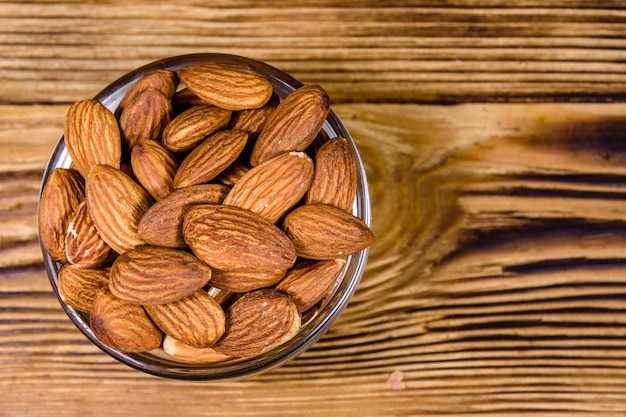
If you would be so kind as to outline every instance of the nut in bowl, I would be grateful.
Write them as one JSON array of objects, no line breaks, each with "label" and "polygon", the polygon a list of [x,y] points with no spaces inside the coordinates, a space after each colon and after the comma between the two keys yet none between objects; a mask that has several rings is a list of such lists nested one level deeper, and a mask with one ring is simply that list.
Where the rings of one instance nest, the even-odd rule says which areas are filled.
[{"label": "nut in bowl", "polygon": [[101,91],[96,97],[75,102],[65,116],[64,130],[44,173],[39,204],[39,234],[45,264],[53,289],[68,316],[92,343],[122,363],[153,375],[180,379],[217,380],[238,378],[269,370],[305,351],[326,332],[353,295],[364,269],[373,236],[370,226],[370,204],[364,169],[351,135],[331,108],[328,95],[320,85],[304,85],[268,64],[238,56],[218,54],[194,54],[164,59],[130,72]]}]

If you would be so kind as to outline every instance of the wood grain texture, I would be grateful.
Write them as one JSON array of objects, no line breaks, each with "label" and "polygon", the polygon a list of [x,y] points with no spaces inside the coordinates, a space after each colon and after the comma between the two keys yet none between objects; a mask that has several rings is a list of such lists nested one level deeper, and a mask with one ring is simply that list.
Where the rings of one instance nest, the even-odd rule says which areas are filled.
[{"label": "wood grain texture", "polygon": [[[0,302],[0,415],[13,416],[203,416],[433,416],[437,415],[494,416],[529,415],[570,416],[624,416],[626,412],[626,152],[623,137],[626,127],[626,0],[561,0],[389,0],[296,0],[289,2],[234,0],[168,2],[0,1]],[[326,335],[308,351],[282,367],[253,378],[225,383],[185,382],[155,378],[122,366],[90,344],[65,315],[49,287],[37,239],[37,203],[41,174],[62,129],[64,115],[72,101],[89,97],[129,70],[163,57],[196,52],[234,53],[264,60],[307,82],[318,82],[328,90],[334,108],[355,138],[366,167],[372,199],[374,240],[366,273],[351,303]]]},{"label": "wood grain texture", "polygon": [[199,52],[217,52],[238,54],[266,61],[290,73],[303,82],[317,82],[323,84],[335,102],[454,103],[472,101],[612,101],[625,99],[626,2],[616,0],[599,2],[587,0],[542,2],[537,0],[506,2],[502,0],[409,1],[370,1],[340,2],[328,0],[290,2],[289,8],[278,2],[237,1],[156,3],[116,1],[105,2],[0,2],[0,40],[3,50],[0,66],[0,78],[9,82],[0,84],[0,103],[50,103],[69,102],[94,95],[105,85],[133,68],[164,57]]}]

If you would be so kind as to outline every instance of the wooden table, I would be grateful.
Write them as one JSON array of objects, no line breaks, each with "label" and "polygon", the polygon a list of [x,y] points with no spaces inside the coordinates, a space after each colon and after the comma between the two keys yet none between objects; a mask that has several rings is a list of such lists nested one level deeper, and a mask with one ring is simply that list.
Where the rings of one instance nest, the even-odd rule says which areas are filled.
[{"label": "wooden table", "polygon": [[[0,416],[238,416],[563,415],[626,415],[626,17],[626,1],[620,0],[414,0],[336,2],[329,0],[279,2],[246,0],[202,2],[67,2],[0,2]],[[226,383],[186,382],[155,378],[117,363],[89,343],[63,313],[49,286],[37,240],[36,207],[42,171],[61,132],[64,113],[71,102],[92,96],[126,71],[160,58],[196,52],[225,52],[265,60],[304,81],[323,84],[358,144],[367,169],[372,196],[374,241],[367,270],[355,297],[328,334],[310,350],[288,364],[259,377]]]}]

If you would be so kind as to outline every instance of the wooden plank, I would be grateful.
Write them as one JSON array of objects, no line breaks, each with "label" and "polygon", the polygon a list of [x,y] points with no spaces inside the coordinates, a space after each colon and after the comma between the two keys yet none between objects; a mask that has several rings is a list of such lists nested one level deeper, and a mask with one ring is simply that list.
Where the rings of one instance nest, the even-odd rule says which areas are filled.
[{"label": "wooden plank", "polygon": [[303,82],[323,84],[336,102],[457,103],[461,102],[592,101],[625,101],[624,54],[626,14],[624,1],[556,1],[547,3],[531,0],[510,3],[499,0],[455,0],[442,5],[434,1],[352,2],[296,2],[288,8],[269,2],[259,7],[257,2],[242,1],[219,2],[206,6],[193,2],[164,5],[147,2],[110,2],[106,4],[65,2],[49,2],[42,8],[39,2],[0,2],[0,43],[3,47],[3,58],[0,62],[0,78],[9,82],[0,83],[0,103],[67,103],[94,95],[103,87],[131,69],[164,57],[199,52],[233,53],[263,60],[290,73]]}]

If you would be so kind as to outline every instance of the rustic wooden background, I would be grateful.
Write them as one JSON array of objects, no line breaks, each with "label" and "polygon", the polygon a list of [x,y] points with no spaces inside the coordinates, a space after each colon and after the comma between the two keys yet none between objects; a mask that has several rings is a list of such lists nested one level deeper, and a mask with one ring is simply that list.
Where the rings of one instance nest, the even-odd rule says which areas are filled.
[{"label": "rustic wooden background", "polygon": [[[0,416],[301,416],[552,415],[624,416],[626,409],[626,1],[620,0],[310,0],[286,2],[239,0],[149,2],[127,0],[93,1],[0,1]],[[301,357],[260,377],[225,383],[185,382],[160,379],[126,368],[91,346],[63,313],[48,284],[37,240],[36,207],[42,171],[61,132],[63,115],[72,101],[92,96],[126,71],[160,58],[196,52],[225,52],[265,60],[304,81],[323,84],[360,148],[369,175],[376,237],[368,268],[352,303],[325,337]]]}]

